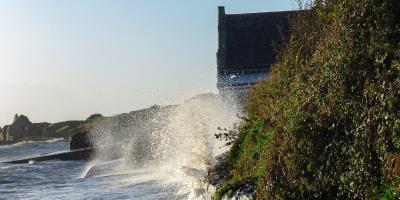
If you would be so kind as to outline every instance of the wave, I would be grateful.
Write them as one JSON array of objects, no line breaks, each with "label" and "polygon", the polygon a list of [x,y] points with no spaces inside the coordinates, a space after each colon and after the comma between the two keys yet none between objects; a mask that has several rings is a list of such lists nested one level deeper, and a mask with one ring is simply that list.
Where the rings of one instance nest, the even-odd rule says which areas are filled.
[{"label": "wave", "polygon": [[63,138],[52,138],[54,139],[50,139],[43,142],[50,143],[62,141],[65,141],[65,139]]},{"label": "wave", "polygon": [[95,161],[90,161],[92,162],[88,162],[85,166],[82,172],[80,173],[79,178],[86,178],[88,175],[93,166],[95,166],[97,162]]},{"label": "wave", "polygon": [[[216,139],[214,134],[218,132],[218,127],[231,128],[240,121],[237,110],[233,105],[225,103],[215,95],[204,95],[173,106],[155,106],[148,109],[133,112],[108,118],[96,124],[93,130],[91,139],[95,146],[96,152],[95,159],[89,162],[65,161],[56,160],[22,165],[0,165],[0,174],[13,174],[6,181],[15,179],[32,181],[45,180],[46,184],[55,182],[64,184],[63,181],[67,179],[73,181],[71,185],[67,180],[65,187],[72,187],[78,191],[84,191],[94,195],[101,195],[110,193],[105,191],[117,191],[125,196],[138,195],[135,191],[140,191],[148,199],[158,199],[168,196],[163,199],[203,199],[203,181],[209,167],[215,164],[214,158],[225,150],[224,142]],[[62,138],[55,138],[43,141],[26,141],[0,147],[5,148],[16,147],[5,151],[0,151],[0,158],[13,158],[26,157],[27,152],[32,156],[59,151],[69,150],[67,141]],[[79,197],[79,193],[68,193],[68,198],[75,198]],[[64,195],[53,191],[53,195]],[[15,169],[19,173],[12,173]],[[38,197],[43,194],[37,193]]]},{"label": "wave", "polygon": [[[117,155],[125,160],[124,162],[108,163],[101,165],[88,166],[88,170],[83,172],[85,178],[94,171],[98,174],[116,173],[149,168],[156,169],[158,176],[153,178],[161,179],[166,185],[173,184],[181,185],[181,190],[177,195],[186,194],[190,196],[198,196],[198,193],[192,193],[202,187],[202,179],[206,176],[208,168],[214,164],[216,156],[224,152],[224,142],[217,140],[214,135],[218,131],[218,127],[233,128],[240,120],[238,116],[239,112],[235,105],[224,102],[216,95],[202,95],[174,106],[158,106],[139,112],[134,112],[121,116],[115,116],[96,125],[92,132],[92,141],[95,145],[97,161],[102,162]],[[105,144],[121,143],[122,140],[124,143],[113,149],[104,148]]]},{"label": "wave", "polygon": [[35,143],[52,143],[56,142],[65,141],[65,139],[63,138],[53,138],[51,139],[50,139],[42,141],[38,140],[39,141],[30,141],[30,140],[18,142],[13,144],[1,145],[0,144],[0,149],[4,149],[16,147],[28,144]]},{"label": "wave", "polygon": [[36,142],[34,141],[20,141],[22,142],[18,142],[13,144],[4,145],[0,145],[0,149],[4,149],[16,147],[26,144]]}]

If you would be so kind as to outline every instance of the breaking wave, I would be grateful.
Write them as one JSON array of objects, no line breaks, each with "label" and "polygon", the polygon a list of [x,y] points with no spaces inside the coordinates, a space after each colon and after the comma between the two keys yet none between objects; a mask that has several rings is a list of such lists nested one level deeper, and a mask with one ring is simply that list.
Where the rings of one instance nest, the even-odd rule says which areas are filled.
[{"label": "breaking wave", "polygon": [[[218,127],[234,129],[239,121],[237,107],[233,104],[222,101],[217,95],[207,94],[198,96],[177,105],[167,106],[154,106],[148,109],[141,110],[104,119],[95,126],[91,134],[96,151],[96,158],[93,162],[89,163],[80,177],[95,176],[101,176],[124,173],[129,175],[130,171],[141,171],[149,173],[139,181],[159,181],[166,185],[173,184],[179,184],[181,189],[176,193],[190,199],[197,199],[202,197],[202,180],[207,174],[207,169],[214,164],[216,156],[226,151],[223,142],[217,140],[214,135],[218,132]],[[131,181],[138,181],[138,176],[131,176],[137,179]]]}]

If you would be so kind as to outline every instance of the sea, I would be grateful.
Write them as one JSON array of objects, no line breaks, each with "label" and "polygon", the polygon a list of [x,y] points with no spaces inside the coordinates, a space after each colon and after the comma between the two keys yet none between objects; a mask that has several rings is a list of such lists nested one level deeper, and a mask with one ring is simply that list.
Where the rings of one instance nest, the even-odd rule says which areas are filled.
[{"label": "sea", "polygon": [[[117,152],[121,155],[117,158],[107,159],[110,150],[98,151],[98,155],[92,161],[69,161],[53,160],[41,162],[32,162],[25,164],[6,164],[7,161],[39,156],[52,153],[69,151],[69,140],[59,138],[43,141],[26,141],[13,144],[0,146],[0,199],[36,199],[40,200],[53,199],[134,199],[148,200],[161,199],[207,199],[208,195],[204,189],[204,182],[208,169],[215,164],[215,158],[225,152],[227,148],[222,141],[217,140],[214,135],[222,128],[234,128],[239,120],[236,107],[228,106],[213,96],[208,96],[189,100],[175,107],[166,115],[152,115],[151,122],[159,126],[148,135],[138,135],[144,126],[137,126],[135,120],[119,134],[111,133],[110,123],[100,124],[97,131],[102,132],[100,137],[94,139],[100,147],[111,140],[121,140],[125,141]],[[138,150],[138,146],[151,147]],[[123,135],[123,139],[119,138],[118,134]],[[154,123],[162,120],[165,123]],[[109,135],[117,135],[112,139]],[[147,140],[140,139],[148,136]],[[133,138],[126,138],[131,134]]]}]

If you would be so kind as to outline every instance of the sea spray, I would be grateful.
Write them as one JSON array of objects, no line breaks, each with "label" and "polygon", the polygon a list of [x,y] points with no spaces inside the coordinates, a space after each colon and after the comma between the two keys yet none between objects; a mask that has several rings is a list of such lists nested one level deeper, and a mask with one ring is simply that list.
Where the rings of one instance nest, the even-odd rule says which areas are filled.
[{"label": "sea spray", "polygon": [[85,178],[88,174],[89,172],[92,168],[94,166],[98,163],[97,162],[96,160],[92,161],[91,161],[87,163],[86,162],[85,168],[84,166],[83,170],[79,176],[79,178]]},{"label": "sea spray", "polygon": [[233,129],[239,121],[237,107],[220,99],[217,95],[207,94],[197,96],[180,104],[171,106],[154,106],[150,108],[116,116],[111,118],[104,119],[93,128],[92,132],[96,153],[96,163],[119,158],[125,160],[117,167],[113,166],[108,172],[121,173],[121,171],[129,171],[133,169],[152,169],[157,171],[157,179],[165,184],[179,184],[181,188],[177,195],[190,194],[190,198],[196,198],[200,195],[198,191],[201,186],[201,179],[207,175],[207,168],[214,164],[214,157],[224,151],[224,143],[216,139],[214,134],[218,132],[218,127]]}]

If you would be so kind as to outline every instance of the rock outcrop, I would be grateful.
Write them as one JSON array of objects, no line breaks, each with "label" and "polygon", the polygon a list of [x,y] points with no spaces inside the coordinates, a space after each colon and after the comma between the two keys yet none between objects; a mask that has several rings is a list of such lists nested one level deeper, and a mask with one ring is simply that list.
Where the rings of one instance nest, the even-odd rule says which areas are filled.
[{"label": "rock outcrop", "polygon": [[4,126],[0,133],[0,141],[12,143],[21,141],[26,140],[44,140],[57,137],[69,138],[74,134],[80,131],[85,130],[85,121],[75,120],[66,121],[55,123],[42,122],[40,123],[32,123],[27,116],[21,115],[16,114],[12,124]]},{"label": "rock outcrop", "polygon": [[[93,147],[99,155],[103,155],[102,159],[114,159],[122,155],[122,151],[127,154],[131,154],[130,157],[138,165],[154,159],[152,156],[156,155],[150,152],[157,150],[152,145],[152,133],[161,131],[160,129],[165,126],[166,121],[159,119],[164,119],[175,106],[159,106],[155,105],[148,108],[134,111],[128,113],[124,113],[110,117],[105,117],[96,113],[85,120],[84,130],[78,132],[71,137],[70,145],[70,149],[73,150]],[[130,147],[129,152],[125,152],[127,145]]]},{"label": "rock outcrop", "polygon": [[25,116],[16,114],[14,118],[14,120],[12,124],[10,125],[8,130],[9,140],[17,141],[21,140],[29,135],[30,135],[32,128],[32,122]]},{"label": "rock outcrop", "polygon": [[[228,192],[221,194],[217,189],[227,183],[229,175],[229,172],[225,171],[217,170],[224,163],[227,158],[227,152],[216,157],[216,165],[210,168],[207,176],[203,183],[206,196],[206,199],[210,199],[233,200],[250,200],[255,199],[254,195],[255,181],[248,181],[238,186],[231,188],[232,189],[228,194]],[[220,198],[215,198],[217,194]]]},{"label": "rock outcrop", "polygon": [[70,146],[70,150],[72,150],[84,148],[91,147],[93,146],[90,139],[90,133],[85,131],[84,131],[77,133],[71,137]]}]

